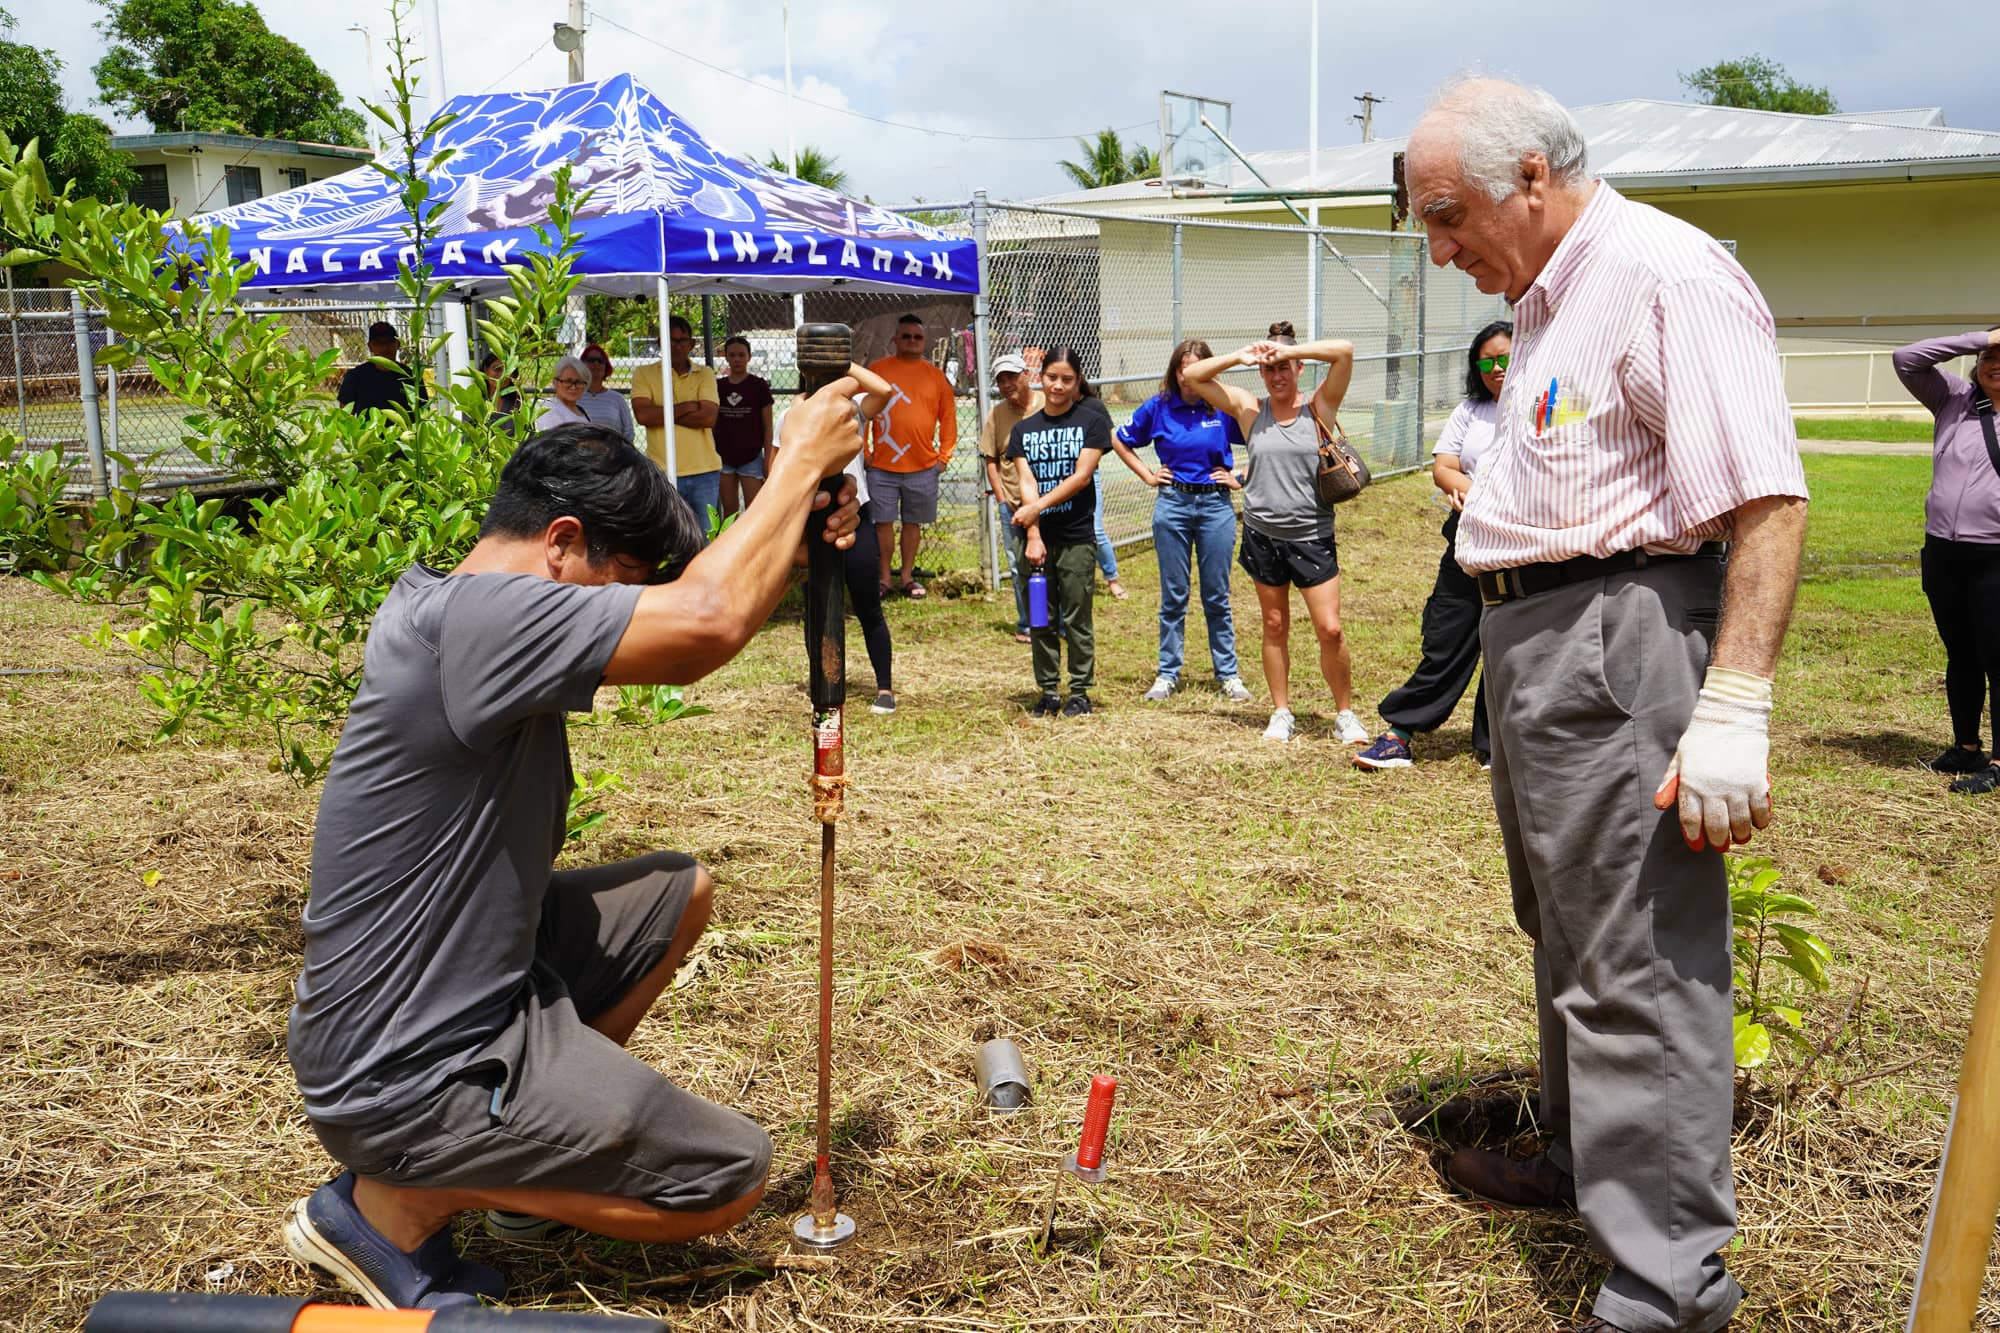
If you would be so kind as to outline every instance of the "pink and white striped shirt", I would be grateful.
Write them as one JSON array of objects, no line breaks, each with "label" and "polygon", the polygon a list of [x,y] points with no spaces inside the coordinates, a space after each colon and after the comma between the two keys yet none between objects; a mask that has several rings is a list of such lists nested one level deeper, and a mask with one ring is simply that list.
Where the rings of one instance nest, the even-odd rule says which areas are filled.
[{"label": "pink and white striped shirt", "polygon": [[1516,324],[1495,443],[1482,462],[1461,518],[1456,549],[1461,566],[1473,573],[1588,555],[1601,557],[1640,547],[1655,553],[1686,553],[1733,534],[1733,511],[1756,498],[1807,495],[1769,309],[1744,269],[1718,244],[1696,228],[1596,182],[1592,197],[1515,309]]}]

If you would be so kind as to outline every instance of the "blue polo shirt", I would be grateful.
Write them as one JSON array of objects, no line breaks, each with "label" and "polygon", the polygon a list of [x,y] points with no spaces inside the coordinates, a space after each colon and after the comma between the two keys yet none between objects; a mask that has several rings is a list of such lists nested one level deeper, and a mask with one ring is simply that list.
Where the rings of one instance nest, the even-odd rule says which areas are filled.
[{"label": "blue polo shirt", "polygon": [[1190,484],[1210,484],[1214,469],[1233,467],[1232,445],[1243,442],[1236,420],[1203,402],[1187,403],[1177,395],[1157,394],[1141,405],[1127,424],[1117,430],[1117,439],[1135,449],[1155,446],[1160,461],[1169,469],[1174,481]]}]

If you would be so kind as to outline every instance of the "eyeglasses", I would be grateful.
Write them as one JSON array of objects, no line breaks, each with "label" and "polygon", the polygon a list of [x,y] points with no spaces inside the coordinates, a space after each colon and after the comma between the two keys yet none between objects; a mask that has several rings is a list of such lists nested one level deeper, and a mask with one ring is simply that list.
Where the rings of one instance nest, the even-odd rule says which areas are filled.
[{"label": "eyeglasses", "polygon": [[900,334],[896,335],[897,340],[902,341],[922,341],[925,335],[921,333],[912,333],[908,334]]},{"label": "eyeglasses", "polygon": [[582,359],[585,364],[604,365],[609,365],[608,359],[600,356],[587,356]]},{"label": "eyeglasses", "polygon": [[586,380],[571,376],[573,377],[558,377],[553,382],[556,386],[567,387],[583,386],[587,384]]},{"label": "eyeglasses", "polygon": [[1492,357],[1478,358],[1475,363],[1479,373],[1484,374],[1507,370],[1510,358],[1508,353]]}]

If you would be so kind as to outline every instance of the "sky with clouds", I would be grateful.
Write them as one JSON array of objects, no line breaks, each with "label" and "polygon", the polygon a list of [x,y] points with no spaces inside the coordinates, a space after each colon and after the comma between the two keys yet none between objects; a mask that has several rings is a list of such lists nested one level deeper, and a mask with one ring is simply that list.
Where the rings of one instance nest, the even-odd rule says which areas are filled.
[{"label": "sky with clouds", "polygon": [[[1055,160],[1078,155],[1074,136],[1118,126],[1129,140],[1157,146],[1159,91],[1169,88],[1233,102],[1233,139],[1248,151],[1306,146],[1310,0],[1236,6],[1168,0],[1149,3],[1031,6],[793,0],[791,15],[796,140],[833,153],[854,191],[885,202],[965,200],[978,187],[998,198],[1026,198],[1067,188]],[[1321,0],[1321,144],[1358,141],[1354,98],[1367,91],[1388,99],[1374,110],[1377,136],[1405,133],[1435,84],[1474,65],[1542,84],[1570,105],[1633,97],[1684,100],[1677,74],[1754,51],[1780,61],[1800,81],[1830,86],[1845,111],[1941,105],[1950,126],[2000,131],[2000,87],[1992,60],[2000,45],[2000,7],[1773,1],[1680,0],[1647,6],[1528,0],[1492,6],[1420,3],[1354,5]],[[630,71],[719,145],[756,157],[786,146],[781,0],[691,6],[650,0],[608,0],[592,5],[585,51],[589,78]],[[547,86],[565,81],[565,60],[548,42],[563,0],[439,0],[446,86],[453,93]],[[377,88],[389,23],[388,7],[265,0],[259,5],[270,27],[298,42],[353,96],[372,83],[357,22],[373,29]],[[56,50],[72,107],[101,114],[90,69],[104,48],[93,26],[103,11],[80,0],[16,0],[14,39]]]}]

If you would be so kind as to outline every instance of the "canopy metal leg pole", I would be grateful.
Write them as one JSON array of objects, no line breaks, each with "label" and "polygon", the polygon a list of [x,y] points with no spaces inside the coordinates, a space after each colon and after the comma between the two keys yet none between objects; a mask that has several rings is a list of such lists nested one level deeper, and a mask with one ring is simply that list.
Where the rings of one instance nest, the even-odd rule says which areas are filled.
[{"label": "canopy metal leg pole", "polygon": [[657,280],[658,345],[662,363],[662,385],[665,449],[665,469],[669,482],[677,485],[677,432],[674,416],[674,373],[670,347],[670,325],[671,317],[668,281],[663,274]]}]

